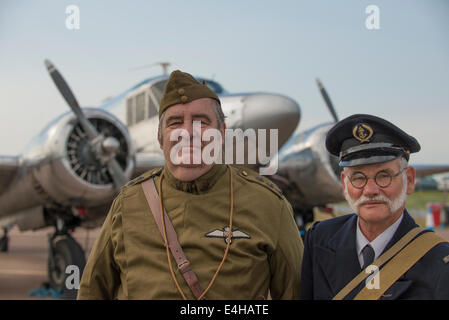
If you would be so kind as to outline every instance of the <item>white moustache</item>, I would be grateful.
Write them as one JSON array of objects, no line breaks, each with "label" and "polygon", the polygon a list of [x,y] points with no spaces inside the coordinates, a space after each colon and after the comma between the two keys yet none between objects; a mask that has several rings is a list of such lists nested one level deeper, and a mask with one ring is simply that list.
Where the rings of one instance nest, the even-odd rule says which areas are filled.
[{"label": "white moustache", "polygon": [[372,197],[370,197],[364,196],[363,195],[353,203],[354,207],[358,208],[360,206],[371,201],[385,202],[389,207],[392,203],[392,201],[387,197],[383,195],[379,195]]}]

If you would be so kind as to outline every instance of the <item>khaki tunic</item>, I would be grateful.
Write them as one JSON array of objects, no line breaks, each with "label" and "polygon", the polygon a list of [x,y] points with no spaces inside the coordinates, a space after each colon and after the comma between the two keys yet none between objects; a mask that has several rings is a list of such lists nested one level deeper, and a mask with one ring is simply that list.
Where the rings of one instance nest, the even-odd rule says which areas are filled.
[{"label": "khaki tunic", "polygon": [[[207,287],[222,259],[226,246],[225,237],[211,237],[229,225],[230,201],[230,184],[229,171],[225,165],[215,165],[211,170],[193,182],[182,182],[177,180],[165,169],[152,170],[133,180],[124,187],[114,201],[90,255],[81,280],[78,299],[182,299],[170,274],[164,242],[147,203],[140,183],[153,176],[157,186],[163,170],[162,191],[164,207],[177,233],[179,241],[203,289]],[[278,188],[267,179],[250,170],[232,167],[234,199],[233,232],[239,230],[249,237],[233,238],[226,260],[214,283],[206,295],[208,299],[265,299],[270,291],[272,299],[299,299],[300,279],[303,250],[303,244],[294,220],[291,206],[281,194]],[[178,268],[170,252],[170,257],[179,284],[188,299],[195,299]]]}]

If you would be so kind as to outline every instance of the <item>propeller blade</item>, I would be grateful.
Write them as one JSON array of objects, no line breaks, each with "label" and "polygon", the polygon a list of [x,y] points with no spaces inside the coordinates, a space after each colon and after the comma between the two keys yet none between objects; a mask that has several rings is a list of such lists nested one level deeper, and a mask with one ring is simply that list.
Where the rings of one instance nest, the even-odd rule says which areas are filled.
[{"label": "propeller blade", "polygon": [[78,103],[70,88],[67,83],[59,72],[50,61],[46,59],[45,64],[50,75],[53,81],[63,97],[80,122],[81,125],[89,137],[89,139],[93,139],[99,135],[97,131],[93,125],[88,121]]},{"label": "propeller blade", "polygon": [[113,180],[116,187],[119,188],[126,184],[128,181],[122,169],[115,158],[112,158],[111,160],[107,162],[107,164],[108,170]]},{"label": "propeller blade", "polygon": [[334,107],[324,87],[319,79],[317,78],[316,80],[322,96],[335,122],[339,122],[337,121],[339,120]]},{"label": "propeller blade", "polygon": [[106,138],[98,132],[94,125],[86,118],[75,97],[67,83],[59,72],[50,61],[46,59],[45,61],[45,65],[52,79],[60,92],[81,124],[89,139],[90,147],[100,163],[106,164],[108,170],[112,178],[117,189],[127,183],[128,179],[127,179],[123,170],[118,163],[114,155],[107,160],[104,159],[119,148],[119,143],[115,138],[111,137]]}]

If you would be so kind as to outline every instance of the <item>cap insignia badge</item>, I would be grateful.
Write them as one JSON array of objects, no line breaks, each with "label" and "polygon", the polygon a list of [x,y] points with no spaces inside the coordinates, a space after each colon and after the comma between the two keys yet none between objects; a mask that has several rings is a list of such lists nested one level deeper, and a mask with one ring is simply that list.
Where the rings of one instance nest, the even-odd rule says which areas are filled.
[{"label": "cap insignia badge", "polygon": [[353,129],[353,136],[362,143],[365,142],[369,142],[369,140],[372,136],[373,134],[373,130],[370,126],[366,124],[361,123],[356,125],[355,125]]}]

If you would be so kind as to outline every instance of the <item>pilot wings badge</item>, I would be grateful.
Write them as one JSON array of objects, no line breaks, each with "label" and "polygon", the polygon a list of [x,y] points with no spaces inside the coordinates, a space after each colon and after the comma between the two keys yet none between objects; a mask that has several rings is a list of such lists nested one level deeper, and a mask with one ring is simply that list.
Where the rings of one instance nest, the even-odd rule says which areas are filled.
[{"label": "pilot wings badge", "polygon": [[[206,237],[213,238],[223,238],[226,244],[228,239],[229,233],[229,226],[225,226],[221,230],[217,229],[210,232],[205,235]],[[233,239],[240,239],[238,238],[251,239],[250,235],[247,234],[239,230],[235,229],[234,229],[231,234],[231,245]]]}]

